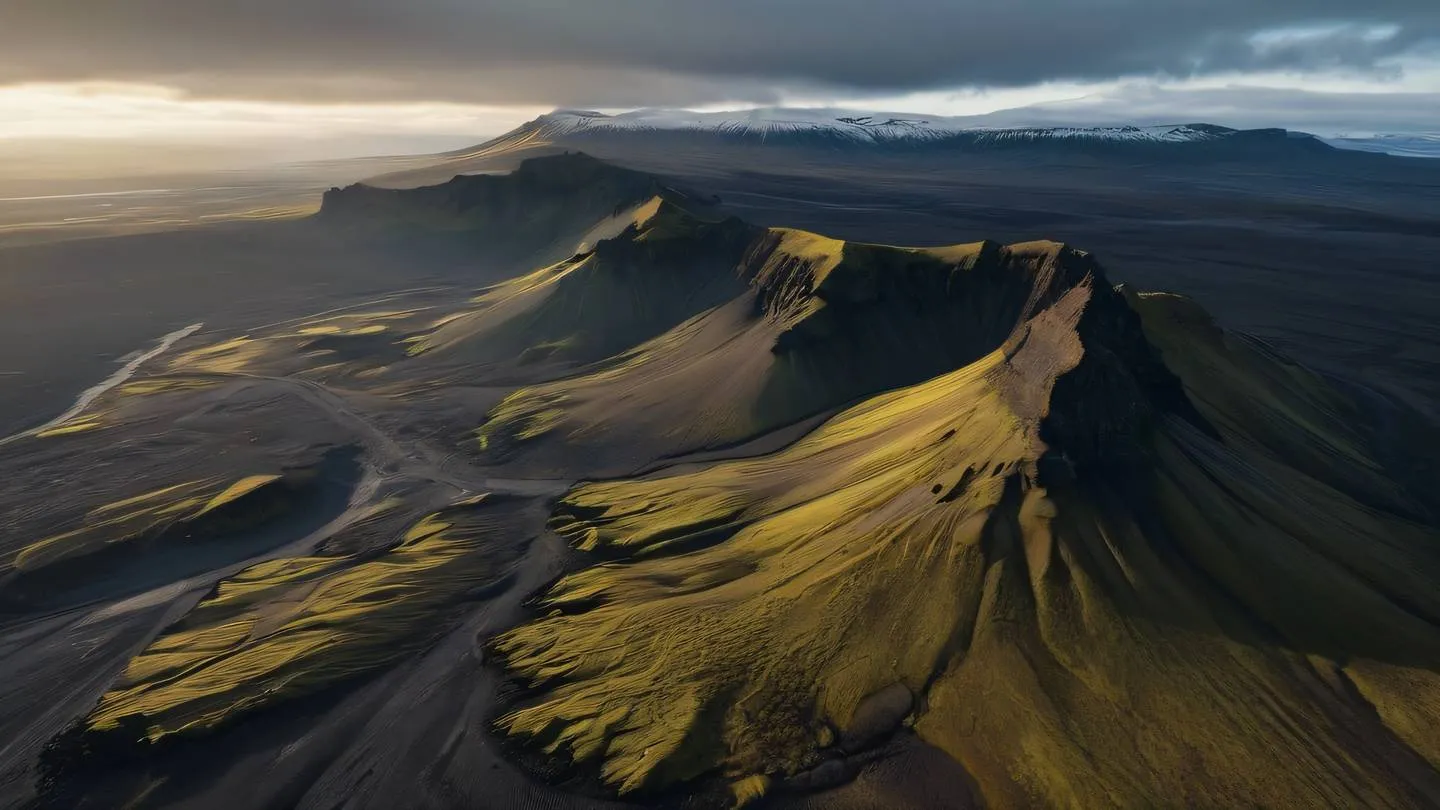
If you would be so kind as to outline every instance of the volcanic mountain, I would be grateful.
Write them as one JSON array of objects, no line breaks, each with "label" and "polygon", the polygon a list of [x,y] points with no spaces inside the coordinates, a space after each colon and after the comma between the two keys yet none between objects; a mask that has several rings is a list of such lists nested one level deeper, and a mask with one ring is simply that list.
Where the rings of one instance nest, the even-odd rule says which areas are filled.
[{"label": "volcanic mountain", "polygon": [[[1440,753],[1427,729],[1440,712],[1439,537],[1432,512],[1389,473],[1383,443],[1363,427],[1362,408],[1340,388],[1252,340],[1221,331],[1195,303],[1178,296],[1113,289],[1092,257],[1054,243],[909,249],[843,243],[798,231],[762,230],[733,272],[749,286],[742,295],[580,376],[521,392],[498,408],[482,442],[552,442],[586,458],[630,447],[622,462],[740,441],[816,411],[859,400],[793,444],[771,454],[578,487],[561,500],[551,525],[597,562],[560,580],[539,604],[541,615],[495,642],[508,668],[528,689],[498,725],[579,762],[598,764],[603,779],[623,792],[663,790],[718,771],[734,780],[737,797],[775,786],[814,784],[903,723],[964,765],[987,806],[1296,804],[1420,806],[1440,788]],[[646,230],[639,222],[615,238],[632,241]]]},{"label": "volcanic mountain", "polygon": [[[521,389],[495,408],[477,436],[486,457],[608,474],[701,450],[717,451],[798,424],[804,438],[769,454],[712,463],[703,458],[641,478],[580,485],[558,503],[551,526],[596,562],[560,580],[539,604],[540,616],[498,638],[494,648],[527,690],[499,720],[500,729],[599,770],[621,792],[653,793],[720,772],[734,781],[737,796],[826,781],[877,740],[905,724],[962,764],[988,806],[1299,804],[1417,806],[1440,790],[1440,751],[1426,730],[1439,711],[1440,535],[1345,389],[1244,336],[1225,333],[1190,299],[1111,287],[1099,262],[1085,252],[1050,242],[903,249],[695,215],[661,195],[640,206],[594,247],[481,297],[477,311],[435,332],[431,358],[568,352],[581,373]],[[631,339],[639,343],[597,363],[596,357]],[[803,420],[842,409],[811,431]]]},{"label": "volcanic mountain", "polygon": [[[195,336],[165,365],[100,399],[95,413],[0,458],[12,466],[137,455],[151,463],[80,492],[34,494],[26,527],[74,518],[47,534],[6,536],[9,603],[26,607],[77,570],[103,584],[113,558],[134,547],[186,577],[173,590],[95,589],[126,599],[70,621],[42,612],[15,643],[54,638],[55,672],[92,683],[42,715],[36,729],[73,709],[78,721],[44,755],[48,806],[211,806],[243,783],[253,804],[330,807],[362,794],[374,805],[592,806],[564,789],[655,806],[772,801],[778,806],[902,806],[894,781],[931,785],[954,806],[1428,807],[1440,798],[1440,531],[1433,495],[1402,461],[1438,449],[1418,417],[1377,423],[1371,393],[1295,364],[1262,341],[1223,329],[1192,299],[1113,285],[1096,256],[1054,241],[899,248],[750,223],[658,179],[576,154],[531,160],[510,176],[463,179],[422,191],[346,190],[328,198],[321,225],[476,233],[542,257],[475,296],[326,314],[236,337]],[[300,511],[334,447],[345,447],[344,509],[236,548],[206,580],[189,555],[251,530],[272,492]],[[842,788],[892,765],[890,787]],[[248,464],[243,477],[219,475],[230,451]]]},{"label": "volcanic mountain", "polygon": [[[1329,383],[1245,339],[1223,333],[1193,303],[1175,296],[1111,290],[1095,263],[1060,246],[986,248],[936,277],[973,284],[948,307],[936,286],[928,299],[890,300],[897,309],[949,308],[971,341],[936,330],[958,368],[852,406],[778,453],[631,480],[580,485],[560,502],[552,526],[598,562],[563,579],[541,601],[537,619],[500,637],[495,649],[530,690],[498,725],[599,770],[620,791],[655,791],[719,771],[733,778],[737,796],[829,779],[878,738],[905,725],[964,765],[985,806],[1422,806],[1440,794],[1440,750],[1430,729],[1440,715],[1440,537],[1432,517],[1388,477],[1377,447],[1357,426],[1357,407]],[[645,397],[668,384],[685,393],[704,424],[746,380],[706,371],[709,390],[685,383],[683,361],[627,385],[643,421]],[[888,378],[877,365],[907,366],[877,332],[857,330],[854,345],[829,333],[830,347],[849,359],[853,391]],[[849,299],[884,298],[924,253],[891,253]],[[918,340],[909,347],[943,365],[945,352]],[[697,324],[660,342],[700,341]],[[643,378],[647,353],[639,350],[626,373]],[[781,284],[776,302],[811,291]],[[849,307],[843,295],[828,295],[815,305]],[[974,321],[979,310],[995,313],[987,329]]]},{"label": "volcanic mountain", "polygon": [[[544,456],[555,466],[581,448],[586,457],[624,470],[651,458],[733,445],[886,389],[917,382],[973,362],[1003,345],[1016,329],[1076,287],[1091,288],[1098,270],[1089,255],[1052,242],[1003,246],[988,242],[939,248],[915,249],[848,243],[796,230],[727,228],[728,233],[749,238],[748,247],[716,255],[702,245],[712,228],[667,205],[669,249],[686,249],[693,260],[624,295],[571,293],[582,300],[638,300],[670,315],[679,325],[582,374],[520,390],[499,406],[479,434],[486,450],[500,453],[523,446],[529,457]],[[600,245],[599,253],[629,254],[652,239],[651,219]],[[731,287],[733,299],[696,312],[695,292]],[[666,307],[666,282],[688,294]],[[548,346],[561,336],[542,332]],[[1108,298],[1116,295],[1106,287],[1096,294]]]},{"label": "volcanic mountain", "polygon": [[1311,134],[1278,129],[1241,130],[1207,123],[1182,123],[1152,126],[996,126],[983,116],[951,117],[829,109],[766,109],[703,113],[682,110],[648,109],[614,115],[582,110],[559,110],[541,116],[504,135],[471,148],[436,156],[436,165],[383,175],[368,182],[387,187],[406,188],[443,181],[453,174],[513,169],[519,155],[538,155],[565,149],[579,150],[644,166],[650,162],[645,153],[684,154],[704,162],[706,150],[763,146],[855,154],[994,155],[1058,160],[1111,159],[1190,163],[1327,160],[1344,164],[1372,165],[1377,156],[1337,149]]}]

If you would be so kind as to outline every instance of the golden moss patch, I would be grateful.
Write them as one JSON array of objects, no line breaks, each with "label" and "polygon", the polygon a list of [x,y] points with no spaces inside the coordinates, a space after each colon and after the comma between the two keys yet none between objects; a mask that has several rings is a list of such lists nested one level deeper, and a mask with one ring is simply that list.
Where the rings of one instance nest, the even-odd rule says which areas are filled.
[{"label": "golden moss patch", "polygon": [[210,499],[196,516],[205,514],[237,500],[265,486],[280,480],[281,476],[272,474],[250,476],[240,479]]},{"label": "golden moss patch", "polygon": [[34,435],[40,438],[47,438],[71,435],[92,431],[104,426],[104,422],[95,414],[70,421],[42,431]]},{"label": "golden moss patch", "polygon": [[496,447],[497,436],[502,435],[514,441],[526,441],[543,436],[559,424],[565,413],[556,406],[564,400],[558,396],[549,400],[550,407],[536,407],[536,400],[524,392],[506,399],[491,412],[489,421],[476,432],[476,438],[481,450],[489,450]]},{"label": "golden moss patch", "polygon": [[136,396],[144,396],[169,393],[177,393],[204,389],[215,386],[216,382],[212,379],[176,375],[172,376],[161,376],[144,378],[125,383],[119,389],[122,394]]},{"label": "golden moss patch", "polygon": [[[205,479],[173,485],[100,506],[92,510],[80,528],[34,542],[21,550],[13,560],[14,569],[31,574],[52,565],[82,558],[104,550],[150,538],[179,525],[199,523],[213,517],[218,510],[235,504],[283,480],[280,475],[258,475],[244,478],[227,485],[218,479]],[[272,511],[261,509],[246,520],[263,520],[273,516]]]},{"label": "golden moss patch", "polygon": [[172,361],[171,368],[180,371],[223,374],[244,372],[255,362],[264,356],[269,347],[266,339],[253,339],[245,335],[182,353]]},{"label": "golden moss patch", "polygon": [[751,804],[763,798],[768,792],[770,785],[770,781],[768,777],[761,775],[755,775],[738,780],[731,785],[731,792],[735,807],[740,808]]},{"label": "golden moss patch", "polygon": [[310,557],[276,560],[254,566],[221,583],[215,594],[133,660],[120,683],[105,696],[86,722],[97,732],[116,727],[123,718],[143,714],[152,740],[183,732],[214,728],[248,712],[272,706],[400,660],[429,644],[442,626],[445,612],[463,592],[497,575],[486,556],[476,552],[480,529],[465,506],[428,516],[410,527],[393,550],[361,562],[342,557]]}]

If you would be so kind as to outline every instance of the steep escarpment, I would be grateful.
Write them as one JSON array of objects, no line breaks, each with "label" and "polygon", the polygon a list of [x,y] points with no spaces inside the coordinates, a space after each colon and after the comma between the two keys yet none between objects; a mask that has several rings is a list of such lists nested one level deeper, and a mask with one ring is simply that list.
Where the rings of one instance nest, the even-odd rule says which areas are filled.
[{"label": "steep escarpment", "polygon": [[380,234],[420,235],[432,239],[441,234],[467,241],[491,258],[544,264],[569,256],[596,223],[636,205],[665,190],[661,181],[652,175],[619,167],[577,152],[525,159],[514,171],[502,174],[456,175],[446,183],[410,189],[391,189],[358,184],[325,193],[317,222],[349,229],[370,238]]},{"label": "steep escarpment", "polygon": [[[620,791],[646,793],[718,773],[736,781],[737,793],[808,783],[904,724],[966,767],[988,806],[1424,806],[1440,793],[1440,758],[1427,730],[1440,718],[1439,533],[1379,486],[1383,470],[1369,438],[1316,410],[1345,398],[1316,379],[1298,398],[1276,383],[1290,373],[1279,358],[1207,348],[1208,358],[1189,353],[1214,325],[1166,315],[1162,305],[1112,291],[1088,258],[1054,248],[1037,265],[1019,318],[997,344],[960,368],[853,405],[790,447],[773,454],[642,479],[581,485],[561,500],[552,526],[600,561],[560,580],[541,601],[539,618],[502,636],[495,645],[510,672],[531,689],[498,719],[499,730],[597,768],[601,779]],[[818,283],[779,284],[767,300],[787,311],[830,283],[825,272],[807,271]],[[1327,457],[1295,454],[1296,445],[1338,448]],[[1352,463],[1370,471],[1358,478],[1339,471]]]},{"label": "steep escarpment", "polygon": [[[1105,386],[1126,401],[1098,405],[1099,412],[1076,418],[1113,423],[1104,432],[1140,429],[1139,387],[1163,388],[1170,376],[1152,359],[1135,316],[1109,287],[1091,256],[1057,243],[1040,242],[1004,246],[989,242],[924,249],[848,243],[801,231],[772,229],[758,231],[740,263],[727,274],[742,292],[736,297],[598,366],[592,373],[523,389],[497,407],[479,433],[484,450],[492,454],[523,453],[537,464],[558,464],[554,454],[585,446],[602,470],[622,471],[658,457],[733,444],[842,406],[879,391],[912,384],[964,366],[1027,335],[1017,329],[1064,296],[1082,287],[1091,300],[1081,329],[1112,334],[1115,349],[1102,348],[1087,363],[1074,377],[1079,380],[1110,373],[1121,361],[1128,370]],[[1181,408],[1184,398],[1173,391],[1156,399]],[[711,255],[687,242],[691,263]],[[1071,430],[1066,419],[1056,416],[1053,430]]]},{"label": "steep escarpment", "polygon": [[746,287],[737,267],[758,230],[734,218],[709,218],[691,214],[666,193],[622,212],[589,230],[590,244],[563,261],[485,290],[466,310],[449,318],[430,331],[410,338],[410,354],[421,356],[420,365],[447,368],[473,375],[478,370],[499,367],[517,374],[535,366],[580,365],[606,359],[663,333],[690,318],[742,294]]}]

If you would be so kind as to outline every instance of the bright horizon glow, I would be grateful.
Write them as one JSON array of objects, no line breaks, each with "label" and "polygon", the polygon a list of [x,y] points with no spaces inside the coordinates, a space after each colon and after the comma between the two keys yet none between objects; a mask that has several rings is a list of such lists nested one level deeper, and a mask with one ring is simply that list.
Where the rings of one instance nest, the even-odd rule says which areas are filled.
[{"label": "bright horizon glow", "polygon": [[[483,105],[437,101],[401,103],[307,103],[195,98],[169,87],[132,83],[84,82],[23,84],[0,87],[0,141],[144,142],[245,147],[293,160],[456,148],[496,136],[552,109],[548,106]],[[1440,59],[1411,59],[1382,66],[1378,73],[1260,73],[1220,75],[1184,80],[1133,79],[1101,82],[1052,82],[1017,88],[931,90],[887,96],[812,93],[783,95],[778,105],[723,103],[686,107],[701,112],[753,109],[760,106],[828,107],[953,116],[978,115],[1039,105],[1086,104],[1114,98],[1125,90],[1175,91],[1243,89],[1302,90],[1311,93],[1391,94],[1413,92],[1440,92]],[[1271,31],[1262,43],[1267,45],[1326,35],[1327,31]],[[1384,130],[1359,119],[1348,130]],[[1377,28],[1372,36],[1382,37],[1391,32]],[[1344,108],[1336,108],[1337,120],[1345,116]],[[1249,112],[1263,118],[1264,109]]]},{"label": "bright horizon glow", "polygon": [[546,107],[485,106],[440,102],[389,104],[317,104],[190,98],[175,89],[153,85],[90,82],[29,84],[0,87],[0,140],[149,141],[184,144],[226,143],[267,147],[287,142],[301,153],[307,144],[358,143],[381,141],[401,142],[407,137],[431,140],[449,135],[459,139],[457,145],[499,134],[550,110]]}]

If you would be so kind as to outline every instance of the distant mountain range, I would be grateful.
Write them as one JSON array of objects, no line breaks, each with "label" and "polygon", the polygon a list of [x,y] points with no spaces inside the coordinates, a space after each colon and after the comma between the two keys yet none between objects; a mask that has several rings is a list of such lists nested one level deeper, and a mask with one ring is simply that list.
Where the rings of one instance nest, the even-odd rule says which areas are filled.
[{"label": "distant mountain range", "polygon": [[1339,148],[1388,154],[1407,157],[1440,158],[1440,134],[1429,134],[1407,135],[1393,134],[1364,137],[1339,137],[1325,139],[1326,143]]},{"label": "distant mountain range", "polygon": [[518,131],[555,141],[627,133],[708,133],[739,139],[766,141],[818,140],[857,145],[947,145],[981,147],[1058,142],[1076,144],[1222,144],[1232,142],[1284,142],[1314,146],[1324,143],[1337,148],[1414,157],[1440,157],[1440,135],[1383,135],[1327,138],[1281,128],[1239,129],[1204,123],[1145,125],[1014,125],[1015,115],[1001,114],[955,117],[833,109],[763,108],[751,110],[712,112],[660,109],[646,109],[614,115],[582,110],[560,110],[540,117]]},{"label": "distant mountain range", "polygon": [[606,132],[712,132],[741,138],[778,139],[801,137],[821,137],[864,144],[945,141],[964,137],[980,143],[1049,140],[1187,143],[1219,140],[1233,135],[1237,130],[1203,124],[1140,127],[1134,126],[1080,127],[976,127],[975,117],[950,117],[887,113],[864,113],[852,110],[767,108],[754,110],[702,113],[680,110],[649,109],[614,115],[588,111],[561,110],[541,117],[530,125],[545,136],[559,137]]},{"label": "distant mountain range", "polygon": [[1122,125],[1098,126],[997,126],[991,116],[950,117],[832,109],[763,108],[752,110],[713,112],[648,109],[612,115],[592,111],[560,110],[537,118],[505,137],[521,136],[555,142],[633,134],[686,134],[746,141],[843,146],[940,147],[979,149],[1055,145],[1090,147],[1111,145],[1144,146],[1202,145],[1225,148],[1238,145],[1321,148],[1324,143],[1313,135],[1276,128],[1240,130],[1201,122],[1148,126]]},{"label": "distant mountain range", "polygon": [[824,152],[859,150],[876,154],[904,151],[966,158],[990,155],[1003,162],[1113,162],[1158,165],[1233,163],[1307,163],[1312,170],[1368,172],[1374,168],[1372,153],[1420,156],[1440,153],[1440,141],[1432,136],[1325,139],[1312,134],[1278,128],[1239,129],[1207,123],[1063,125],[1027,125],[1021,109],[980,116],[952,117],[833,109],[766,108],[723,112],[647,109],[617,114],[579,110],[559,110],[538,117],[501,136],[472,147],[435,156],[435,164],[393,172],[366,180],[372,185],[409,188],[443,183],[455,175],[513,170],[522,158],[573,150],[666,172],[677,167],[655,163],[712,164],[723,149],[776,146]]}]

